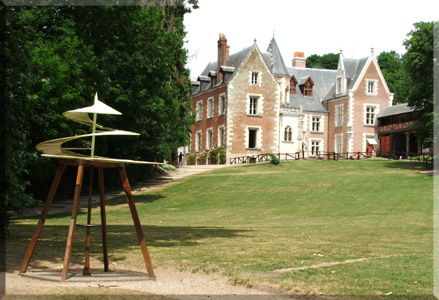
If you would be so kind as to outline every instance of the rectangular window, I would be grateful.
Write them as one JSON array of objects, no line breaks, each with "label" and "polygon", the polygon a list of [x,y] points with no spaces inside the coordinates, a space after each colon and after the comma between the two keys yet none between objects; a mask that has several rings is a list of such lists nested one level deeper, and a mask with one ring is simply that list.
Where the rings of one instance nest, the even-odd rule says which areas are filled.
[{"label": "rectangular window", "polygon": [[313,89],[312,85],[308,80],[305,84],[304,89],[304,96],[312,96],[313,94]]},{"label": "rectangular window", "polygon": [[195,149],[196,147],[196,152],[201,152],[201,147],[202,137],[201,132],[197,132],[196,135],[196,142]]},{"label": "rectangular window", "polygon": [[377,95],[377,88],[378,80],[372,79],[366,79],[366,94],[369,95]]},{"label": "rectangular window", "polygon": [[218,144],[220,147],[225,145],[225,130],[223,126],[222,126],[218,128]]},{"label": "rectangular window", "polygon": [[320,123],[321,119],[320,117],[312,117],[312,131],[315,132],[320,132],[321,127]]},{"label": "rectangular window", "polygon": [[212,129],[208,129],[207,132],[207,140],[206,149],[208,150],[212,148],[213,146],[213,131]]},{"label": "rectangular window", "polygon": [[343,150],[343,138],[342,134],[337,134],[339,135],[335,135],[335,149],[334,149],[336,153],[341,154]]},{"label": "rectangular window", "polygon": [[258,97],[250,97],[249,110],[249,115],[257,115],[258,113],[258,99],[259,101]]},{"label": "rectangular window", "polygon": [[207,108],[207,118],[211,118],[213,117],[213,113],[214,109],[213,106],[214,100],[213,98],[209,98],[207,104],[208,105]]},{"label": "rectangular window", "polygon": [[376,107],[372,106],[366,106],[365,119],[365,125],[375,125]]},{"label": "rectangular window", "polygon": [[251,84],[253,85],[257,85],[258,83],[258,75],[260,75],[256,72],[252,72],[251,79]]},{"label": "rectangular window", "polygon": [[219,100],[219,115],[224,115],[225,113],[225,97],[224,95],[220,95]]},{"label": "rectangular window", "polygon": [[342,86],[342,78],[340,77],[337,78],[336,87],[336,91],[337,89],[336,93],[339,94],[341,93],[342,89],[341,84]]},{"label": "rectangular window", "polygon": [[343,105],[339,105],[335,106],[335,126],[342,126],[343,124]]},{"label": "rectangular window", "polygon": [[311,143],[311,155],[314,156],[318,156],[320,151],[320,141],[313,140]]},{"label": "rectangular window", "polygon": [[197,104],[197,121],[201,121],[202,119],[202,110],[203,106],[202,101],[198,101]]},{"label": "rectangular window", "polygon": [[373,81],[369,81],[368,84],[368,88],[367,90],[368,94],[374,94],[375,92],[375,82]]},{"label": "rectangular window", "polygon": [[248,143],[248,148],[253,149],[257,148],[257,137],[258,129],[249,129],[248,132],[248,138],[249,136]]}]

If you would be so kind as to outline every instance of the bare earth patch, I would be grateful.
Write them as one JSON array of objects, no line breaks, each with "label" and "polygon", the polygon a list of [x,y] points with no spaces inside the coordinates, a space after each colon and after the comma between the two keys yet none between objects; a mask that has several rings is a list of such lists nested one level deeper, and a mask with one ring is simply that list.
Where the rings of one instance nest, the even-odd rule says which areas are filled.
[{"label": "bare earth patch", "polygon": [[6,295],[5,299],[19,299],[23,296],[28,295],[51,295],[55,296],[64,295],[80,295],[84,294],[91,295],[139,295],[164,296],[157,298],[154,297],[150,299],[220,299],[226,298],[253,299],[257,295],[264,299],[291,299],[291,296],[281,295],[272,291],[266,291],[258,289],[248,288],[244,286],[234,286],[230,284],[227,277],[216,274],[203,274],[186,271],[181,272],[175,268],[156,268],[155,272],[157,277],[157,281],[151,280],[136,281],[92,282],[61,282],[40,280],[26,277],[19,275],[17,270],[11,270],[6,273]]}]

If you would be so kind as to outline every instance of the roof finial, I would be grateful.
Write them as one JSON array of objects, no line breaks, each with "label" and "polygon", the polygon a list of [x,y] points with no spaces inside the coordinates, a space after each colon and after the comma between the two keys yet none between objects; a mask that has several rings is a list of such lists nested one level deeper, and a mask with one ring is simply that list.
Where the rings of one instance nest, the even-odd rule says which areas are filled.
[{"label": "roof finial", "polygon": [[374,47],[372,45],[371,49],[371,53],[374,54]]},{"label": "roof finial", "polygon": [[340,55],[343,55],[343,50],[344,49],[340,48]]},{"label": "roof finial", "polygon": [[258,43],[257,42],[257,39],[255,37],[254,39],[254,44]]}]

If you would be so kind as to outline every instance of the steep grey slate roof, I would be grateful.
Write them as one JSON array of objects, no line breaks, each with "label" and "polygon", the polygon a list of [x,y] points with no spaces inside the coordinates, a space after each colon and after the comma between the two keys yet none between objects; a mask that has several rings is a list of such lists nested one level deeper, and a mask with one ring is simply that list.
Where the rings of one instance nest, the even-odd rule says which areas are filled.
[{"label": "steep grey slate roof", "polygon": [[[289,72],[285,65],[283,60],[278,46],[274,36],[270,43],[267,51],[270,51],[267,53],[262,53],[263,58],[267,64],[274,75],[285,76],[289,76]],[[248,55],[253,49],[256,45],[253,45],[229,56],[226,61],[226,67],[222,69],[231,72],[235,72],[240,66]],[[217,70],[218,66],[218,62],[216,61],[208,64],[203,71],[200,76],[201,78],[206,77],[210,75],[212,76]],[[226,81],[218,84],[223,84],[227,82],[233,75],[227,77]],[[204,88],[203,91],[211,87],[210,85],[208,88]],[[200,91],[200,90],[193,92],[196,93]]]},{"label": "steep grey slate roof", "polygon": [[[239,67],[245,58],[252,49],[254,47],[252,46],[249,47],[244,49],[240,51],[229,56],[226,61],[226,66],[229,67],[234,67],[235,69]],[[218,63],[216,60],[215,62],[211,62],[209,63],[201,74],[203,76],[208,76],[209,73],[213,71],[214,72],[218,71],[217,70]]]},{"label": "steep grey slate roof", "polygon": [[217,70],[217,62],[210,62],[205,68],[201,74],[201,76],[208,76],[208,74],[212,71],[216,72]]},{"label": "steep grey slate roof", "polygon": [[276,41],[274,37],[273,37],[267,49],[268,55],[264,54],[263,56],[267,64],[271,69],[273,74],[275,75],[282,76],[288,76],[289,74],[282,57],[278,46]]},{"label": "steep grey slate roof", "polygon": [[285,107],[299,108],[301,103],[304,111],[317,112],[325,112],[327,111],[321,103],[332,87],[335,83],[336,77],[336,70],[317,69],[309,68],[304,68],[288,67],[288,72],[289,76],[294,75],[299,85],[304,83],[309,76],[314,83],[313,90],[313,97],[304,96],[299,88],[297,88],[297,95],[290,95],[289,105],[282,105]]},{"label": "steep grey slate roof", "polygon": [[[346,78],[348,78],[348,89],[352,89],[353,87],[356,83],[359,78],[359,76],[367,61],[369,57],[359,59],[343,58],[344,63],[346,72]],[[349,79],[351,79],[350,83]]]},{"label": "steep grey slate roof", "polygon": [[407,102],[402,104],[399,104],[388,107],[383,108],[377,115],[376,117],[379,118],[395,115],[396,115],[413,112],[416,110],[412,107],[408,106]]},{"label": "steep grey slate roof", "polygon": [[304,111],[315,112],[326,112],[325,108],[321,102],[331,88],[335,81],[336,75],[336,70],[330,70],[306,68],[300,68],[290,67],[287,69],[290,76],[294,75],[297,81],[299,82],[298,85],[302,84],[310,77],[314,83],[313,90],[313,97],[304,96],[299,88],[297,88],[297,95],[290,95],[289,105],[282,105],[285,107],[299,108],[301,104]]},{"label": "steep grey slate roof", "polygon": [[297,81],[300,83],[302,79],[306,79],[310,76],[314,83],[313,90],[313,94],[320,100],[324,99],[324,98],[328,93],[333,85],[335,84],[336,80],[336,70],[319,69],[307,68],[302,68],[288,67],[289,76],[294,75]]},{"label": "steep grey slate roof", "polygon": [[[357,82],[362,71],[369,57],[365,57],[360,59],[356,59],[348,58],[343,57],[343,60],[347,82],[347,88],[345,93],[337,96],[340,97],[348,95],[350,89],[352,89]],[[334,85],[323,98],[325,100],[333,99],[336,98],[335,79],[333,80]]]},{"label": "steep grey slate roof", "polygon": [[298,90],[296,95],[290,95],[289,101],[289,105],[287,104],[283,104],[282,107],[300,108],[301,103],[302,105],[303,111],[314,112],[327,112],[327,111],[320,101],[320,100],[315,97],[304,97],[301,93],[299,89]]}]

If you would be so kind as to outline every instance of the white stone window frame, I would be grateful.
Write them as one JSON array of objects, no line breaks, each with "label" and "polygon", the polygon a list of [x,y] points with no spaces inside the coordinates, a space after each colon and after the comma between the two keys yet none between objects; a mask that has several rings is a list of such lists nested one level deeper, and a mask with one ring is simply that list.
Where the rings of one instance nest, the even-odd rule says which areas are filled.
[{"label": "white stone window frame", "polygon": [[214,146],[213,139],[213,128],[211,127],[206,129],[206,150],[210,150]]},{"label": "white stone window frame", "polygon": [[[311,121],[310,126],[310,131],[314,133],[322,133],[323,131],[323,116],[319,115],[312,115],[310,121]],[[314,118],[318,118],[319,119],[318,124],[318,130],[314,130],[313,126],[314,124]]]},{"label": "white stone window frame", "polygon": [[[324,149],[324,141],[323,139],[319,139],[313,138],[309,140],[309,156],[312,157],[317,157],[317,154],[323,153],[322,149]],[[312,152],[313,150],[313,142],[318,142],[318,153],[314,153]]]},{"label": "white stone window frame", "polygon": [[225,115],[226,111],[226,98],[225,94],[220,94],[218,100],[218,115]]},{"label": "white stone window frame", "polygon": [[214,97],[210,97],[209,99],[208,97],[207,104],[207,119],[209,119],[213,118],[214,114]]},{"label": "white stone window frame", "polygon": [[[343,133],[339,133],[334,135],[334,152],[339,154],[343,153]],[[340,149],[338,149],[339,143],[340,145]]]},{"label": "white stone window frame", "polygon": [[[224,147],[225,145],[225,137],[226,133],[225,130],[225,126],[223,125],[219,126],[218,127],[218,132],[217,139],[218,141],[217,145],[221,147]],[[223,134],[223,136],[221,136],[221,131]]]},{"label": "white stone window frame", "polygon": [[201,152],[202,138],[202,132],[203,131],[200,130],[196,131],[195,136],[195,152]]},{"label": "white stone window frame", "polygon": [[[262,76],[260,71],[256,71],[252,70],[254,71],[250,71],[249,82],[250,85],[253,86],[261,86]],[[254,76],[256,76],[256,82],[254,82]]]},{"label": "white stone window frame", "polygon": [[[377,125],[377,119],[376,117],[379,111],[379,106],[378,104],[364,103],[363,106],[363,122],[364,126],[371,126],[373,127]],[[367,122],[368,120],[367,116],[368,114],[367,109],[370,108],[374,108],[374,113],[373,122],[372,124],[368,124]]]},{"label": "white stone window frame", "polygon": [[[342,127],[344,122],[344,104],[338,104],[340,105],[335,105],[335,110],[334,108],[335,113],[334,124],[335,122],[335,127]],[[341,115],[340,122],[338,122],[339,120],[339,115],[338,111],[341,107]]]},{"label": "white stone window frame", "polygon": [[196,121],[202,121],[203,117],[203,101],[201,100],[199,101],[197,101],[196,110],[197,114],[196,112]]},{"label": "white stone window frame", "polygon": [[[376,96],[378,93],[378,80],[376,79],[366,79],[365,82],[365,91],[366,95],[371,96]],[[373,91],[370,91],[370,84],[373,84]]]},{"label": "white stone window frame", "polygon": [[[246,127],[245,138],[245,149],[254,150],[258,150],[262,148],[262,127],[260,126],[251,126],[247,125]],[[256,136],[255,146],[254,148],[250,148],[249,145],[250,138],[249,133],[250,130],[255,130],[257,131]]]},{"label": "white stone window frame", "polygon": [[[262,94],[248,94],[247,96],[247,100],[246,111],[248,116],[259,117],[257,116],[262,116],[263,106],[263,98]],[[257,103],[256,112],[255,114],[251,114],[250,112],[250,108],[251,98],[257,98]]]}]

